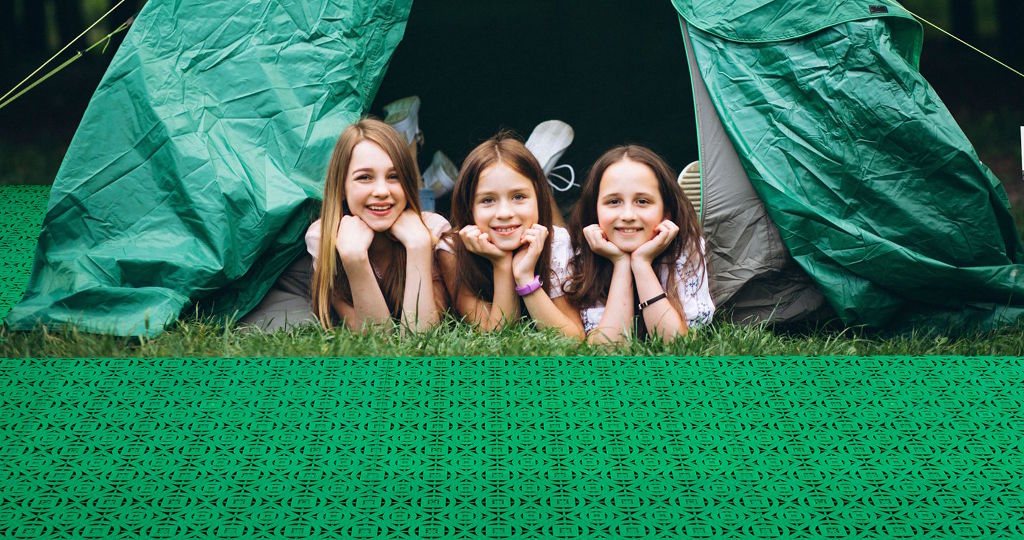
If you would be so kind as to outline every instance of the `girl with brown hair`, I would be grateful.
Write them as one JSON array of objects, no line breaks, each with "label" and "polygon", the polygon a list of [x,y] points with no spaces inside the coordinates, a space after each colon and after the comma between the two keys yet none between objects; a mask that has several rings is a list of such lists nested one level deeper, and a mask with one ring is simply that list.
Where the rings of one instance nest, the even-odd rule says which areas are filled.
[{"label": "girl with brown hair", "polygon": [[689,328],[711,322],[714,307],[709,291],[701,230],[696,213],[676,183],[673,172],[660,156],[645,147],[630,145],[615,148],[602,155],[592,167],[572,216],[570,228],[577,255],[573,258],[571,276],[565,285],[565,293],[579,309],[590,342],[623,342],[633,331],[635,313],[641,316],[642,324],[635,324],[641,332],[668,340],[687,333]]},{"label": "girl with brown hair", "polygon": [[440,235],[451,227],[442,216],[420,210],[417,185],[418,173],[406,142],[391,126],[374,119],[363,119],[345,129],[338,139],[329,164],[320,218],[309,227],[305,239],[314,267],[311,291],[313,310],[323,328],[332,328],[336,316],[352,331],[365,331],[371,326],[398,321],[405,330],[421,331],[437,325],[447,304],[443,282],[434,271],[434,248]]},{"label": "girl with brown hair", "polygon": [[528,315],[540,327],[556,328],[568,336],[582,338],[584,334],[578,310],[563,296],[562,287],[571,253],[569,237],[565,229],[552,226],[552,194],[540,164],[522,142],[508,133],[502,132],[476,147],[466,158],[455,184],[452,199],[452,221],[457,232],[448,232],[439,249],[439,261],[456,313],[486,331],[499,329],[509,322]]}]

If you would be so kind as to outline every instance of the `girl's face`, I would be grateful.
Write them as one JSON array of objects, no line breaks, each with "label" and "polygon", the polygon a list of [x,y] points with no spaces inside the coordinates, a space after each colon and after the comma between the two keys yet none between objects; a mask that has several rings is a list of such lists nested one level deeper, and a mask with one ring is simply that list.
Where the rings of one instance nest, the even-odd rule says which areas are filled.
[{"label": "girl's face", "polygon": [[353,148],[345,181],[345,198],[351,214],[360,218],[375,232],[383,232],[389,230],[406,206],[407,198],[398,175],[388,154],[376,143],[364,139]]},{"label": "girl's face", "polygon": [[655,227],[664,220],[664,203],[661,196],[657,179],[653,171],[645,165],[628,159],[624,159],[609,166],[601,176],[597,200],[597,214],[598,224],[611,243],[625,253],[630,253],[655,236]]},{"label": "girl's face", "polygon": [[504,251],[514,251],[520,247],[522,234],[530,227],[538,222],[539,216],[537,197],[533,183],[526,177],[500,162],[484,169],[480,174],[472,204],[474,224],[483,232],[487,233],[490,240],[495,246]]}]

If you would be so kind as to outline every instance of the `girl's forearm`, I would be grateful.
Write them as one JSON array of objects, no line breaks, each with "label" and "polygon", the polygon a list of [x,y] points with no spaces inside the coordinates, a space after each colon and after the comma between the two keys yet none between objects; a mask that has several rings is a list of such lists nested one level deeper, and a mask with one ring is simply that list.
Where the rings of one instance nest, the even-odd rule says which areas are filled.
[{"label": "girl's forearm", "polygon": [[643,309],[641,314],[648,332],[653,335],[658,335],[667,342],[680,334],[685,335],[688,329],[686,323],[669,300],[651,264],[640,261],[633,261],[632,266],[633,275],[636,285],[637,295],[641,303],[647,302],[660,296],[665,297],[652,302]]},{"label": "girl's forearm", "polygon": [[370,324],[383,324],[391,320],[390,312],[379,285],[376,280],[368,258],[349,260],[343,264],[349,283],[352,296],[353,317],[346,317],[346,325],[353,331],[361,332]]},{"label": "girl's forearm", "polygon": [[492,300],[487,316],[482,322],[481,327],[488,331],[501,329],[507,321],[514,320],[519,317],[519,304],[515,290],[516,285],[510,265],[501,265],[495,264],[493,277],[494,287]]},{"label": "girl's forearm", "polygon": [[436,325],[440,321],[434,296],[432,251],[429,245],[424,248],[416,249],[407,249],[406,274],[405,288],[403,298],[403,312],[402,316],[403,328],[416,332],[424,331]]},{"label": "girl's forearm", "polygon": [[575,320],[566,315],[545,292],[543,289],[539,289],[523,297],[525,306],[531,317],[540,328],[556,328],[569,338],[581,339],[585,337],[582,323],[577,316]]},{"label": "girl's forearm", "polygon": [[609,288],[609,293],[605,305],[604,313],[597,327],[588,334],[588,341],[592,343],[604,343],[625,341],[630,334],[632,321],[634,316],[633,293],[633,280],[632,271],[628,257],[614,263],[613,272]]}]

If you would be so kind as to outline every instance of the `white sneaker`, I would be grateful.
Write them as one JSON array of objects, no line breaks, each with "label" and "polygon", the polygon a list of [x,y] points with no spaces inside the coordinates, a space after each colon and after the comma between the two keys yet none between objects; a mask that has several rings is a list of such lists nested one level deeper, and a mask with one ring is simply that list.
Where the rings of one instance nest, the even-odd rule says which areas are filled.
[{"label": "white sneaker", "polygon": [[433,189],[434,196],[438,198],[448,193],[453,187],[458,174],[458,169],[450,159],[438,150],[433,156],[432,162],[422,174],[424,185],[428,188]]},{"label": "white sneaker", "polygon": [[418,115],[421,104],[421,99],[417,96],[409,96],[392,102],[383,107],[386,114],[384,122],[390,125],[401,134],[405,136],[408,144],[412,144],[414,140],[421,136],[418,125]]},{"label": "white sneaker", "polygon": [[564,152],[572,142],[574,137],[574,132],[571,126],[559,120],[549,120],[538,124],[525,142],[525,146],[537,159],[546,175],[551,172]]}]

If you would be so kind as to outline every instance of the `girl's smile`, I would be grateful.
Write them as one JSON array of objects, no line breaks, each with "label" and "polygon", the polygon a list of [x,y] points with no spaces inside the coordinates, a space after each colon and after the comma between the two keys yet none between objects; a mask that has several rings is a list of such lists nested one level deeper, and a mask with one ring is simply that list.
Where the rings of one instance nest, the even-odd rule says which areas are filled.
[{"label": "girl's smile", "polygon": [[392,161],[386,152],[374,142],[364,140],[353,147],[345,182],[345,199],[352,215],[359,217],[375,232],[388,231],[405,208],[407,199]]},{"label": "girl's smile", "polygon": [[601,177],[598,194],[597,207],[598,224],[610,242],[623,252],[631,253],[656,235],[656,228],[664,219],[664,203],[660,193],[657,179],[653,171],[645,165],[628,159],[624,159],[609,166]]},{"label": "girl's smile", "polygon": [[500,162],[498,162],[480,173],[473,200],[473,223],[483,232],[487,233],[490,240],[495,246],[504,251],[514,251],[522,245],[522,233],[538,222],[539,216],[536,193],[532,182],[526,177]]}]

